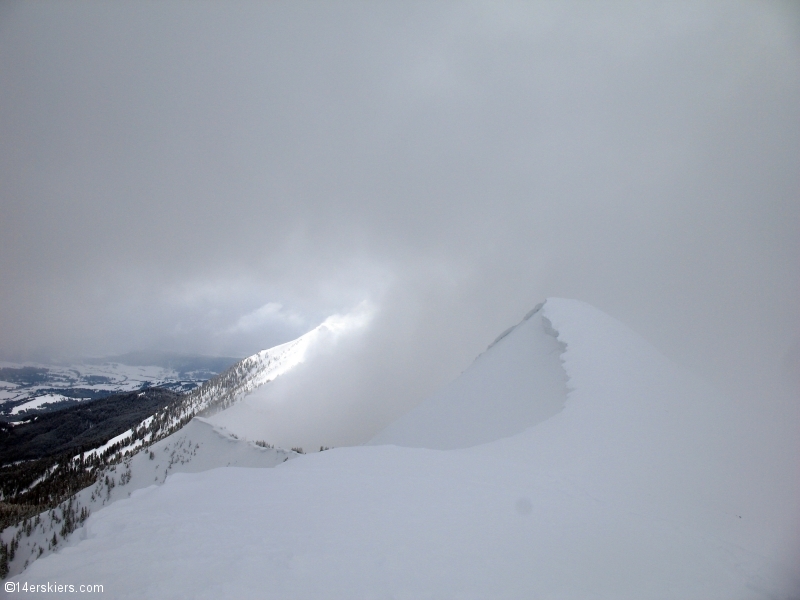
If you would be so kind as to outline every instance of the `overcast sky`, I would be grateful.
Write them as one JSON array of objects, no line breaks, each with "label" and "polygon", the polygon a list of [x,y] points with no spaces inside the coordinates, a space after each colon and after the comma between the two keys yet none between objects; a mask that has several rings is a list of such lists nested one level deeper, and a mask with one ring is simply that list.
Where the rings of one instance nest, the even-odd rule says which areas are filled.
[{"label": "overcast sky", "polygon": [[588,302],[627,323],[672,357],[719,380],[766,374],[800,340],[800,15],[793,3],[734,3],[367,3],[3,2],[0,18],[0,359],[60,358],[148,349],[240,356],[292,339],[336,312],[345,313],[366,299],[377,311],[348,364],[348,380],[325,385],[356,398],[410,403],[459,372],[501,332],[547,296],[574,297]]}]

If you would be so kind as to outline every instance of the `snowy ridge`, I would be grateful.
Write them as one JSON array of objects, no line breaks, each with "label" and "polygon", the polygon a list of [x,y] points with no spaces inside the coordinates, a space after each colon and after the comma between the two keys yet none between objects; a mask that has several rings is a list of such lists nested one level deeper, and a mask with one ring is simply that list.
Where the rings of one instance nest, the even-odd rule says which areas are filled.
[{"label": "snowy ridge", "polygon": [[179,430],[197,416],[209,416],[234,404],[256,389],[268,383],[304,361],[310,349],[325,336],[337,335],[355,327],[363,326],[372,317],[368,306],[363,305],[353,313],[344,316],[334,315],[315,328],[297,339],[259,352],[240,361],[221,374],[209,380],[182,397],[180,401],[165,407],[138,425],[125,432],[106,445],[102,451],[119,457],[155,442]]},{"label": "snowy ridge", "polygon": [[[333,315],[312,330],[296,339],[257,353],[240,361],[221,374],[214,377],[138,424],[98,447],[84,453],[84,459],[95,456],[104,464],[113,464],[175,433],[192,421],[195,416],[209,416],[234,404],[256,389],[266,384],[305,361],[309,351],[326,338],[334,337],[368,323],[372,315],[372,309],[367,303],[363,303],[347,315]],[[73,462],[81,461],[81,456],[74,456]]]},{"label": "snowy ridge", "polygon": [[427,399],[416,408],[387,427],[370,441],[371,445],[385,444],[440,449],[464,448],[514,435],[551,417],[563,409],[567,396],[566,378],[560,359],[564,346],[542,311],[543,303],[527,314],[519,324],[506,330],[468,368],[461,376]]},{"label": "snowy ridge", "polygon": [[190,393],[182,404],[182,409],[179,415],[196,414],[209,415],[229,407],[257,388],[273,380],[304,361],[309,350],[325,336],[331,334],[336,335],[354,327],[362,326],[371,316],[367,308],[362,307],[360,311],[346,316],[335,315],[330,317],[314,329],[294,340],[263,351],[244,359],[219,376],[209,381]]},{"label": "snowy ridge", "polygon": [[[742,451],[748,423],[724,397],[679,368],[620,322],[579,301],[552,299],[486,351],[458,379],[377,436],[370,445],[310,454],[272,469],[215,469],[168,478],[163,486],[143,490],[92,515],[70,547],[34,563],[18,580],[99,581],[114,598],[471,598],[647,599],[760,600],[800,598],[800,580],[797,576],[797,498],[783,497],[785,512],[773,513],[764,501],[769,482],[749,469]],[[536,396],[539,385],[551,385],[561,396]],[[183,430],[172,437],[164,458],[176,451]],[[540,410],[555,398],[549,417]],[[141,451],[133,460],[149,461],[149,455]],[[157,478],[165,464],[147,476]]]},{"label": "snowy ridge", "polygon": [[[174,403],[165,407],[135,426],[109,440],[103,445],[73,457],[71,463],[63,467],[67,469],[100,469],[98,483],[93,494],[84,489],[61,504],[59,509],[43,513],[36,518],[39,534],[26,542],[23,560],[11,561],[11,574],[18,572],[28,563],[55,550],[63,543],[64,538],[94,510],[119,498],[119,488],[129,493],[141,486],[136,482],[149,481],[150,474],[142,480],[142,472],[149,473],[151,465],[140,457],[153,455],[153,449],[172,444],[169,440],[182,439],[193,432],[204,431],[201,437],[209,438],[208,431],[214,431],[213,439],[224,438],[241,452],[248,444],[222,428],[196,416],[201,414],[210,415],[235,403],[254,390],[288,371],[305,360],[308,352],[324,336],[337,335],[355,326],[363,325],[371,316],[365,305],[354,313],[344,316],[335,315],[299,338],[257,353],[240,361],[221,374],[207,381]],[[157,475],[154,480],[162,483],[169,472],[193,472],[221,466],[272,466],[296,455],[294,451],[274,449],[262,441],[255,451],[256,461],[246,457],[253,452],[245,450],[245,459],[230,457],[230,447],[219,448],[219,444],[211,444],[216,450],[199,462],[190,455],[183,456],[179,463],[171,460],[162,475]],[[3,538],[25,534],[28,539],[32,519],[10,529]],[[56,523],[61,523],[61,537],[42,539],[42,535],[56,533]],[[104,485],[106,496],[98,506],[99,491]],[[267,448],[272,458],[263,458]]]},{"label": "snowy ridge", "polygon": [[185,403],[186,410],[200,413],[221,410],[226,408],[257,388],[269,382],[304,361],[306,353],[310,345],[319,335],[320,326],[299,338],[272,348],[264,350],[244,359],[224,374],[207,382],[189,395]]}]

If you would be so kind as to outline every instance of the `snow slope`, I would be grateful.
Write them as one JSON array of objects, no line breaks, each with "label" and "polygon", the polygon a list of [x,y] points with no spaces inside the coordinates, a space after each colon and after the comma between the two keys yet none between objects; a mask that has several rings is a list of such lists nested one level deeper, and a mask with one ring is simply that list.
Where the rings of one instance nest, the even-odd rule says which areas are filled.
[{"label": "snow slope", "polygon": [[296,339],[260,352],[244,359],[222,374],[210,380],[188,394],[186,399],[181,403],[180,410],[170,416],[170,423],[178,423],[183,418],[197,414],[210,416],[240,402],[244,397],[305,361],[307,355],[320,341],[366,324],[371,319],[371,308],[363,303],[352,312],[346,315],[333,315],[318,326]]},{"label": "snow slope", "polygon": [[[162,484],[173,473],[196,473],[219,467],[234,466],[256,468],[274,467],[298,455],[294,452],[263,447],[237,439],[221,429],[200,418],[195,418],[179,431],[154,444],[149,448],[108,469],[97,484],[83,490],[74,496],[69,509],[78,516],[84,508],[91,513],[129,496],[136,490]],[[54,533],[59,541],[66,535],[62,531],[67,505],[66,501],[60,508],[41,514],[29,535],[20,534],[20,545],[10,566],[11,575],[18,573],[40,556],[45,556],[52,551],[51,541]],[[7,543],[22,528],[12,527],[3,532],[2,539]],[[86,531],[79,529],[73,536],[85,535]]]},{"label": "snow slope", "polygon": [[[351,335],[371,321],[372,308],[366,302],[345,316],[334,315],[314,329],[288,344],[263,351],[252,358],[262,371],[248,375],[236,396],[225,402],[215,401],[214,409],[204,411],[211,421],[242,437],[250,439],[265,439],[287,447],[300,445],[295,436],[287,433],[287,429],[300,429],[305,408],[301,402],[295,402],[292,393],[287,394],[285,384],[291,390],[291,378],[306,376],[302,369],[295,371],[288,377],[272,385],[265,385],[312,357],[336,352],[341,348],[336,345],[345,336]],[[291,403],[295,412],[292,428],[286,427],[286,423],[280,423],[279,419],[291,419],[293,415],[287,414],[285,403]],[[279,369],[272,367],[278,356],[282,357]],[[312,374],[317,364],[310,360]],[[306,432],[314,427],[303,428]],[[330,443],[326,438],[321,443]]]},{"label": "snow slope", "polygon": [[[625,326],[590,306],[576,301],[549,299],[541,309],[489,349],[466,373],[461,397],[455,383],[374,439],[394,444],[345,448],[304,456],[272,469],[219,469],[170,477],[162,487],[145,489],[91,516],[72,545],[33,564],[18,580],[102,583],[109,598],[637,598],[715,599],[800,598],[800,581],[797,577],[797,514],[773,514],[763,508],[764,484],[747,471],[739,448],[748,428],[723,397],[680,370]],[[531,366],[535,377],[513,362],[521,352],[548,365]],[[563,367],[545,351],[549,343],[543,336],[557,335]],[[566,373],[568,393],[560,411],[558,388]],[[535,381],[547,381],[551,392],[537,397]],[[537,406],[534,410],[520,408],[526,397]]]},{"label": "snow slope", "polygon": [[563,409],[567,394],[565,374],[561,366],[560,358],[563,348],[549,322],[542,314],[540,305],[526,316],[520,324],[504,333],[458,378],[377,435],[370,443],[442,449],[463,448],[513,435],[550,417]]}]

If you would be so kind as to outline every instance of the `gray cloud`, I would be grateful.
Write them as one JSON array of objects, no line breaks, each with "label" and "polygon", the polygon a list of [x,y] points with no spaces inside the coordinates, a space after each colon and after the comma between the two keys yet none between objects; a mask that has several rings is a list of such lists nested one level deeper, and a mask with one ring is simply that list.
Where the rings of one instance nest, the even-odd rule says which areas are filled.
[{"label": "gray cloud", "polygon": [[[289,339],[369,297],[381,310],[346,381],[330,381],[326,388],[355,399],[377,424],[461,371],[494,337],[548,295],[580,297],[628,323],[670,355],[733,389],[760,389],[800,337],[800,195],[800,23],[795,6],[781,3],[593,4],[563,2],[531,5],[247,3],[230,4],[136,3],[9,3],[0,12],[0,305],[0,353],[7,358],[111,353],[146,348],[243,355]],[[270,302],[282,305],[275,318],[249,319]]]}]

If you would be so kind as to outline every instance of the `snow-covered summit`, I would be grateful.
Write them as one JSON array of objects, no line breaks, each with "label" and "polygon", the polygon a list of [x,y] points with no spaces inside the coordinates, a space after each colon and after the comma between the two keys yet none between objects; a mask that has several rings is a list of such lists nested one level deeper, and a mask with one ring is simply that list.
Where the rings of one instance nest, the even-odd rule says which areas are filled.
[{"label": "snow-covered summit", "polygon": [[443,449],[460,448],[493,441],[516,434],[554,415],[563,408],[567,393],[566,378],[560,359],[563,348],[547,317],[542,313],[543,303],[525,316],[521,323],[503,333],[462,375],[374,437],[369,443]]}]

